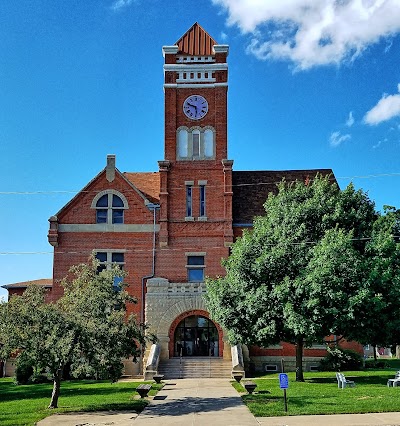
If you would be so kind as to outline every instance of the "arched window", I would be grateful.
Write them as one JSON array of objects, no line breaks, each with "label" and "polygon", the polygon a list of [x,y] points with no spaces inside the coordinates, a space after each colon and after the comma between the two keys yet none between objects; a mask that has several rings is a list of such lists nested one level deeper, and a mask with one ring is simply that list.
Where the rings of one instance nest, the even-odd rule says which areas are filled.
[{"label": "arched window", "polygon": [[93,201],[92,208],[96,208],[96,223],[117,224],[124,224],[124,209],[127,209],[128,207],[126,198],[121,194],[116,191],[108,191],[106,192],[102,192],[97,195]]},{"label": "arched window", "polygon": [[207,158],[213,158],[214,156],[214,132],[210,129],[206,129],[204,132],[204,156]]},{"label": "arched window", "polygon": [[178,157],[183,158],[187,158],[188,156],[188,131],[185,129],[179,129],[178,132],[178,136],[177,140],[178,144]]},{"label": "arched window", "polygon": [[189,129],[185,127],[182,127],[177,130],[177,160],[198,160],[213,159],[215,156],[215,144],[214,137],[215,133],[213,128],[208,127],[204,128],[196,127]]}]

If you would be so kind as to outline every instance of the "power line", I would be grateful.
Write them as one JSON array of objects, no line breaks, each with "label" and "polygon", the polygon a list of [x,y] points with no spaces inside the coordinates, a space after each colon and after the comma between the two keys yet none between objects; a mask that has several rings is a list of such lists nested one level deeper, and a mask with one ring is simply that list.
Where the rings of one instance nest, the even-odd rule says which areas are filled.
[{"label": "power line", "polygon": [[[36,191],[0,191],[0,195],[32,195],[67,194],[90,193],[98,193],[102,190],[38,190]],[[343,176],[334,176],[336,180],[370,179],[372,178],[391,177],[396,177],[400,176],[400,173],[396,172],[391,173],[371,174],[365,175]],[[242,183],[243,184],[232,184],[231,187],[238,187],[261,186],[268,185],[275,186],[283,182],[282,181],[270,182]],[[187,187],[183,185],[178,187],[169,187],[168,190],[181,190]],[[206,185],[207,188],[223,188],[223,185]],[[301,180],[294,180],[290,181],[284,181],[288,184],[299,182]],[[315,179],[309,178],[308,181],[311,182]],[[194,185],[191,187],[197,188],[198,186]],[[127,191],[136,192],[132,189]]]},{"label": "power line", "polygon": [[[114,246],[107,249],[104,248],[100,249],[92,249],[77,251],[76,250],[70,251],[57,250],[51,251],[33,251],[27,252],[5,251],[0,251],[0,256],[11,255],[49,255],[56,254],[85,255],[90,256],[94,252],[99,252],[112,250],[114,252],[119,251],[125,253],[153,253],[153,248],[139,249],[130,249],[122,247],[115,248]],[[188,247],[170,248],[157,248],[155,252],[160,253],[169,251],[182,252],[193,250],[193,246]],[[297,246],[305,244],[309,245],[313,244],[317,244],[321,241],[301,241],[297,242],[292,242],[286,243],[286,245]],[[363,237],[359,238],[353,238],[349,241],[368,241],[372,239],[372,237]],[[219,246],[207,247],[208,250],[227,248],[221,245]],[[274,247],[279,245],[279,243],[274,244],[272,243],[264,244],[264,246]],[[397,234],[391,237],[398,239],[400,238]]]}]

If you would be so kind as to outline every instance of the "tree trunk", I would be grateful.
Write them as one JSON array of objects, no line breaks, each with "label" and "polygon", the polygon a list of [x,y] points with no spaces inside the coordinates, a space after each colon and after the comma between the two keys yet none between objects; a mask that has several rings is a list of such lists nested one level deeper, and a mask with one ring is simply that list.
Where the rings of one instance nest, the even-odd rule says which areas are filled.
[{"label": "tree trunk", "polygon": [[303,352],[304,342],[302,336],[301,336],[297,338],[296,349],[296,381],[299,382],[304,382],[303,369]]},{"label": "tree trunk", "polygon": [[373,347],[374,361],[376,362],[377,360],[377,348],[374,344]]},{"label": "tree trunk", "polygon": [[50,405],[49,404],[48,408],[52,409],[58,407],[58,400],[60,392],[60,386],[62,375],[62,368],[59,368],[54,376],[53,388]]}]

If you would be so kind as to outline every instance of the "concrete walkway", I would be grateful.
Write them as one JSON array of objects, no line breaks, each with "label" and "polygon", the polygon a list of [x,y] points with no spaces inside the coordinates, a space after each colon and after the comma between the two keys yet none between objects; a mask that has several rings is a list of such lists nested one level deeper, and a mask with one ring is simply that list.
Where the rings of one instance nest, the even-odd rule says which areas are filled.
[{"label": "concrete walkway", "polygon": [[135,422],[135,426],[142,426],[161,425],[165,426],[176,425],[201,425],[216,426],[220,425],[239,426],[258,426],[258,422],[243,403],[237,392],[226,379],[181,379],[167,381],[165,386],[157,395],[152,402],[138,417]]},{"label": "concrete walkway", "polygon": [[239,395],[231,385],[228,379],[181,379],[166,381],[164,388],[151,400],[149,405],[140,415],[130,412],[124,412],[74,413],[51,416],[39,422],[37,426],[148,426],[157,425],[168,426],[172,425],[219,426],[312,426],[400,426],[400,413],[381,413],[342,415],[266,417],[260,418],[255,418],[243,403]]}]

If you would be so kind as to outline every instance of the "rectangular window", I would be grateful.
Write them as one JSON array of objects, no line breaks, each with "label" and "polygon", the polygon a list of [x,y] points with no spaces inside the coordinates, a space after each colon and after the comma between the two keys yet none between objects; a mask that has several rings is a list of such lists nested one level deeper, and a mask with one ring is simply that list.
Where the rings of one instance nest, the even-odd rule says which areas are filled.
[{"label": "rectangular window", "polygon": [[198,132],[193,132],[192,137],[193,146],[192,144],[193,150],[193,156],[195,157],[199,157],[200,155],[200,133]]},{"label": "rectangular window", "polygon": [[[103,270],[110,269],[113,264],[117,264],[122,270],[124,267],[124,253],[111,251],[112,252],[97,252],[95,257],[100,263],[97,269],[98,274]],[[123,281],[123,277],[119,277],[115,276],[114,279],[113,286],[116,287]]]},{"label": "rectangular window", "polygon": [[124,223],[124,210],[120,209],[112,209],[112,223],[115,224],[120,224]]},{"label": "rectangular window", "polygon": [[96,212],[96,223],[107,223],[107,209],[97,209]]},{"label": "rectangular window", "polygon": [[204,280],[204,272],[205,268],[204,257],[203,255],[190,255],[188,256],[187,257],[187,266],[186,264],[187,272],[187,276],[188,282],[203,282]]},{"label": "rectangular window", "polygon": [[206,215],[206,189],[205,185],[200,185],[199,190],[200,188],[200,217],[205,217]]},{"label": "rectangular window", "polygon": [[192,185],[186,185],[186,217],[192,217],[192,193],[193,189]]}]

